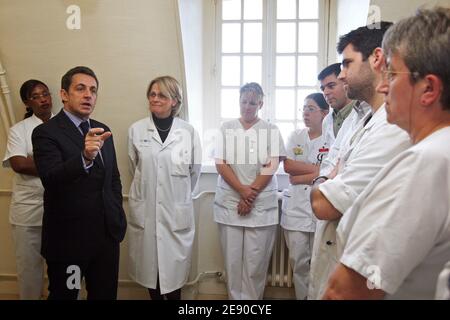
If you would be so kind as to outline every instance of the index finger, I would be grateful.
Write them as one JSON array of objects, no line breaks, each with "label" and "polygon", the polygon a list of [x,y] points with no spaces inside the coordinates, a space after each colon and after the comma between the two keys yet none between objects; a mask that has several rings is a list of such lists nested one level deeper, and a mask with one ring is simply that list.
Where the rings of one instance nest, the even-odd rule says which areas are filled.
[{"label": "index finger", "polygon": [[98,135],[96,134],[100,134],[104,132],[104,129],[102,128],[91,128],[87,134],[87,135],[92,136],[92,137]]}]

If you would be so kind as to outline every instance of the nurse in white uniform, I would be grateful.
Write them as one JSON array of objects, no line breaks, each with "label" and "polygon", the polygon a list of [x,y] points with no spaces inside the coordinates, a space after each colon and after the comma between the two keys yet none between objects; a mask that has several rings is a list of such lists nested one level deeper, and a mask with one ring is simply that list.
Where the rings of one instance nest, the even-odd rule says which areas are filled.
[{"label": "nurse in white uniform", "polygon": [[29,300],[35,300],[40,299],[42,295],[44,271],[44,261],[40,254],[43,208],[43,194],[44,190],[36,170],[33,159],[31,135],[34,128],[51,118],[52,99],[47,85],[38,80],[28,80],[21,87],[20,92],[21,98],[28,109],[24,119],[10,128],[6,151],[3,161],[3,166],[12,168],[15,172],[9,219],[12,226],[12,231],[14,239],[20,299]]},{"label": "nurse in white uniform", "polygon": [[316,223],[316,219],[312,212],[310,201],[311,181],[319,175],[320,164],[328,152],[329,146],[322,132],[322,121],[329,111],[329,107],[322,93],[312,93],[305,98],[303,110],[303,119],[307,128],[295,130],[288,139],[286,146],[287,158],[284,162],[284,169],[289,175],[290,184],[288,189],[284,190],[283,195],[282,213],[280,225],[284,230],[284,234],[289,251],[289,260],[292,267],[296,298],[302,300],[306,298],[308,291],[308,283],[312,248]]},{"label": "nurse in white uniform", "polygon": [[263,92],[261,86],[256,83],[249,83],[240,88],[240,108],[241,118],[223,123],[221,129],[222,139],[217,139],[221,146],[217,147],[215,156],[216,160],[216,167],[219,174],[214,204],[214,220],[218,223],[220,238],[225,264],[228,294],[230,299],[262,299],[264,291],[268,267],[274,242],[278,217],[277,181],[275,175],[280,159],[284,159],[285,153],[281,135],[277,127],[259,118],[258,113],[263,104]]},{"label": "nurse in white uniform", "polygon": [[190,269],[195,227],[192,193],[199,177],[201,164],[201,148],[198,134],[190,124],[177,117],[182,103],[182,94],[180,84],[173,77],[165,76],[154,79],[150,84],[147,91],[147,97],[149,101],[150,116],[136,122],[129,127],[128,146],[129,164],[133,179],[129,194],[129,206],[130,210],[128,230],[129,240],[129,272],[132,279],[148,289],[152,300],[170,299],[175,300],[181,298],[181,289],[187,281]]}]

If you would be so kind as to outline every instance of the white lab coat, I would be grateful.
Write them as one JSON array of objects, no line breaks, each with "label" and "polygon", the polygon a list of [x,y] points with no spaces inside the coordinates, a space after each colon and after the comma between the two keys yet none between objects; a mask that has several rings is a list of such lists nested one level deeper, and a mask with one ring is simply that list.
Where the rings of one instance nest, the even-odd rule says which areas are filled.
[{"label": "white lab coat", "polygon": [[[327,180],[319,186],[319,190],[336,209],[343,214],[349,209],[359,195],[379,171],[392,159],[397,155],[411,146],[409,136],[397,126],[387,123],[385,106],[383,104],[375,113],[364,127],[364,120],[346,143],[350,146],[345,151],[341,148],[339,158],[340,158],[338,174],[335,178]],[[309,298],[318,299],[322,297],[329,277],[337,263],[336,242],[336,230],[339,220],[323,220],[318,222],[315,237],[311,270],[311,284],[309,290]]]},{"label": "white lab coat", "polygon": [[130,168],[133,175],[133,179],[129,194],[129,205],[130,211],[128,219],[129,253],[129,271],[131,278],[140,284],[148,288],[156,288],[158,274],[162,294],[171,292],[182,287],[187,281],[191,264],[191,255],[194,238],[195,226],[192,193],[200,175],[201,161],[201,148],[198,134],[190,124],[178,118],[174,119],[169,134],[163,144],[151,116],[134,123],[129,129],[128,151]]},{"label": "white lab coat", "polygon": [[361,121],[368,112],[370,112],[370,105],[363,101],[353,101],[353,109],[344,121],[336,137],[334,134],[333,119],[333,112],[329,112],[325,117],[322,123],[322,134],[323,138],[330,147],[331,145],[328,155],[322,160],[320,171],[320,175],[328,175],[333,169],[337,163],[340,153],[349,148],[348,142],[350,139],[349,135],[351,135],[356,129]]},{"label": "white lab coat", "polygon": [[384,167],[373,179],[348,212],[344,214],[337,230],[337,253],[341,263],[367,278],[387,293],[385,299],[435,299],[436,287],[439,274],[450,259],[450,143],[450,127],[445,127],[433,133],[409,149],[401,153]]}]

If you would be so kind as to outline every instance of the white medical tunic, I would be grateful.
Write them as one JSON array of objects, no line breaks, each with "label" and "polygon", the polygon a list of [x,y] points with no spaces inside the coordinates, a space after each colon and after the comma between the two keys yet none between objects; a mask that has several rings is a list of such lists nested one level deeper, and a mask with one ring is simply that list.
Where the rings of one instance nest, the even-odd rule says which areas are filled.
[{"label": "white medical tunic", "polygon": [[[25,174],[16,173],[14,177],[12,191],[9,220],[11,224],[22,226],[42,226],[43,206],[43,197],[44,189],[39,177]],[[10,158],[16,156],[20,156],[24,157],[33,156],[33,149],[31,139],[32,131],[38,126],[44,122],[33,114],[32,116],[17,123],[10,128],[6,150],[3,162],[3,167],[10,167]]]},{"label": "white medical tunic", "polygon": [[[310,198],[311,186],[304,184],[290,185],[283,192],[282,214],[280,224],[284,229],[292,231],[315,232],[315,227],[316,219],[312,212]],[[291,160],[305,162],[309,164],[319,164],[329,151],[329,146],[323,135],[311,140],[308,133],[308,128],[296,130],[290,135],[286,144],[286,148],[287,158]]]},{"label": "white medical tunic", "polygon": [[[248,186],[260,175],[264,165],[268,163],[270,158],[277,158],[286,156],[283,140],[280,131],[276,126],[261,119],[246,131],[238,119],[223,123],[220,130],[222,137],[217,139],[218,145],[215,151],[215,158],[225,160],[241,183]],[[278,224],[279,217],[278,204],[278,186],[275,173],[271,180],[259,194],[254,203],[254,207],[248,215],[238,215],[237,207],[241,197],[219,174],[218,178],[214,203],[214,220],[218,223],[229,225],[248,227],[258,227]]]},{"label": "white medical tunic", "polygon": [[414,146],[400,154],[383,168],[361,195],[353,207],[343,216],[337,230],[338,252],[341,263],[361,274],[387,293],[386,299],[434,299],[437,279],[446,262],[450,259],[450,126],[435,132]]}]

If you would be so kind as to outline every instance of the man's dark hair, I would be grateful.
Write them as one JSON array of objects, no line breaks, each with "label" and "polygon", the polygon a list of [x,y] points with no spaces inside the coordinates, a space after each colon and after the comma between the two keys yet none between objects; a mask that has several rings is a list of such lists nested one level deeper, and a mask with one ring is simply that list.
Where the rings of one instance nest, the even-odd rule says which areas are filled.
[{"label": "man's dark hair", "polygon": [[332,64],[323,69],[318,75],[318,80],[321,81],[328,76],[332,74],[335,74],[336,77],[338,77],[341,71],[341,63],[334,63],[336,64]]},{"label": "man's dark hair", "polygon": [[340,37],[339,43],[337,44],[337,50],[340,55],[348,45],[353,44],[354,50],[361,53],[363,57],[363,61],[367,60],[368,58],[376,48],[382,46],[382,40],[385,33],[392,24],[391,22],[383,21],[366,26],[360,27]]},{"label": "man's dark hair", "polygon": [[72,77],[76,74],[84,74],[92,77],[96,80],[97,86],[98,88],[99,84],[99,83],[94,71],[87,67],[83,66],[78,66],[73,68],[66,72],[66,74],[62,77],[61,82],[61,88],[68,92],[72,81]]}]

